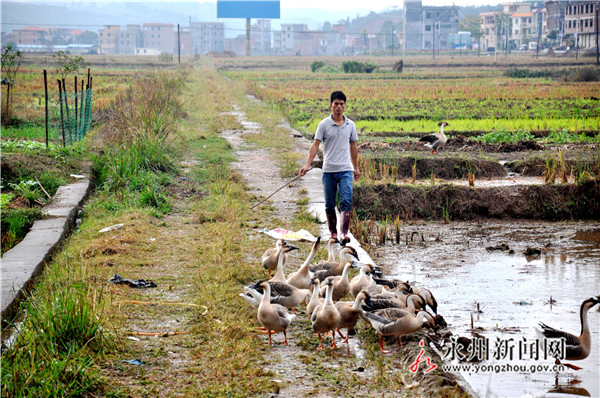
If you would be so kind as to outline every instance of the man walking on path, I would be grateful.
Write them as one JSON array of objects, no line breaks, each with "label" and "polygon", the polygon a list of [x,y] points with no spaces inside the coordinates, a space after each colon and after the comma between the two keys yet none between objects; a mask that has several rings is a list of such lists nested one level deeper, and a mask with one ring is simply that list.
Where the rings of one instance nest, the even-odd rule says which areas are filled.
[{"label": "man walking on path", "polygon": [[324,146],[323,152],[324,156],[322,169],[323,175],[322,179],[325,199],[325,208],[329,229],[331,236],[337,238],[336,196],[339,190],[341,219],[340,226],[341,232],[339,237],[340,243],[344,245],[349,243],[348,231],[350,222],[353,187],[353,180],[359,180],[360,176],[358,165],[358,153],[357,142],[358,138],[355,124],[343,114],[345,109],[346,97],[342,91],[336,91],[331,94],[330,105],[333,113],[321,122],[318,127],[305,164],[299,171],[299,176],[304,176],[309,169],[311,163],[318,151],[321,141]]}]

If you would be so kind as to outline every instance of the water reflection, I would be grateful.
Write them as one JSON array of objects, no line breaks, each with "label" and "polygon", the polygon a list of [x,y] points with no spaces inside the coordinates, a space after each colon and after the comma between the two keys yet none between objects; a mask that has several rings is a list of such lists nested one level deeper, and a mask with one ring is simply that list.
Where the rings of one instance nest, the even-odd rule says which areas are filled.
[{"label": "water reflection", "polygon": [[[471,318],[475,328],[481,328],[481,335],[492,341],[496,339],[536,339],[535,329],[539,321],[577,335],[580,331],[579,306],[584,299],[600,294],[600,231],[597,224],[524,222],[517,224],[493,222],[483,224],[457,223],[431,226],[406,226],[403,231],[408,234],[417,229],[426,236],[426,247],[407,245],[386,245],[378,249],[376,262],[384,267],[387,276],[414,281],[417,285],[431,289],[440,304],[440,310],[454,335],[471,336]],[[576,363],[582,370],[576,372],[569,369],[564,371],[479,373],[472,370],[460,373],[478,395],[491,397],[518,396],[551,396],[575,394],[586,396],[600,396],[600,320],[600,313],[594,309],[588,313],[592,334],[592,351],[589,357]],[[547,365],[552,368],[554,360],[521,360],[517,363],[529,366]],[[527,247],[541,248],[543,252],[536,258],[526,258],[523,253]],[[514,255],[504,251],[487,251],[486,247],[504,244],[514,250]],[[436,233],[443,237],[443,242],[435,242]],[[562,382],[555,383],[557,376]]]}]

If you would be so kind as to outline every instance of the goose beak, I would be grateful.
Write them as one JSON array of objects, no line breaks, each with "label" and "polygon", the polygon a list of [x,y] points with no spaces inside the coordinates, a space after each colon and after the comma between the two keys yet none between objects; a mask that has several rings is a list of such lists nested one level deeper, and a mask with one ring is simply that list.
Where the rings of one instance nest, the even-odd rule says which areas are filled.
[{"label": "goose beak", "polygon": [[294,250],[299,250],[299,248],[295,246],[288,244],[286,246],[288,252]]}]

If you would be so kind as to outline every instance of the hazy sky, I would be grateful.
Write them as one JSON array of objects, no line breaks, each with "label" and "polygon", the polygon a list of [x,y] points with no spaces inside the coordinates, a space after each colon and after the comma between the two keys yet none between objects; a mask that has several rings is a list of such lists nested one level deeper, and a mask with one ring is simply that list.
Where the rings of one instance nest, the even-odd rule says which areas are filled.
[{"label": "hazy sky", "polygon": [[[403,0],[371,0],[367,1],[363,0],[280,0],[282,9],[307,8],[317,8],[332,11],[340,10],[367,9],[378,12],[384,9],[396,6],[402,8]],[[455,5],[459,6],[476,5],[495,5],[501,3],[503,0],[422,0],[423,5],[430,6]],[[144,3],[177,1],[188,2],[192,0],[72,0],[44,0],[48,3],[55,2],[69,2],[78,3],[101,2],[123,2],[123,1]],[[37,0],[15,0],[22,2],[34,2],[38,3],[43,1]],[[198,0],[199,3],[208,2],[216,3],[216,0]]]}]

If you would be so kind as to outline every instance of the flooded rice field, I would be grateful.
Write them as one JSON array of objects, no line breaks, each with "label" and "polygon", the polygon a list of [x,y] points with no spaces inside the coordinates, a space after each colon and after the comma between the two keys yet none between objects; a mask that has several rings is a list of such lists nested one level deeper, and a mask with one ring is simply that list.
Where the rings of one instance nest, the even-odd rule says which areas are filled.
[{"label": "flooded rice field", "polygon": [[[584,222],[487,221],[476,223],[423,224],[404,226],[402,232],[414,239],[396,245],[390,244],[377,247],[375,260],[389,277],[413,281],[417,286],[430,289],[436,297],[439,304],[438,312],[444,317],[452,334],[472,339],[472,332],[481,336],[479,346],[483,353],[487,343],[488,356],[477,362],[449,361],[445,363],[465,365],[459,370],[455,368],[470,386],[474,394],[483,397],[517,397],[600,396],[600,313],[597,305],[589,311],[588,317],[592,335],[592,347],[590,356],[581,361],[563,361],[582,367],[578,372],[567,368],[555,371],[553,357],[544,358],[543,342],[534,331],[540,322],[579,336],[581,328],[579,308],[583,300],[600,294],[600,224],[596,222]],[[441,349],[450,358],[452,350]],[[533,349],[539,348],[537,360]]]}]

